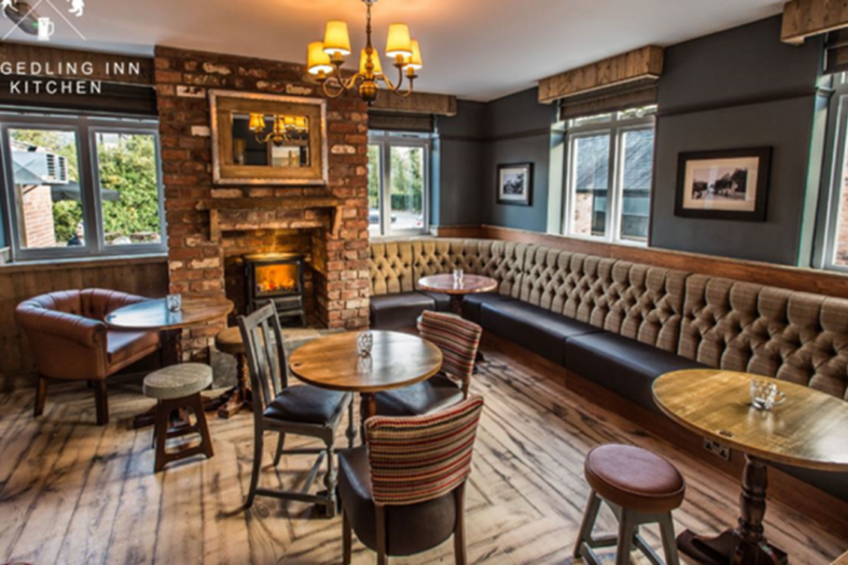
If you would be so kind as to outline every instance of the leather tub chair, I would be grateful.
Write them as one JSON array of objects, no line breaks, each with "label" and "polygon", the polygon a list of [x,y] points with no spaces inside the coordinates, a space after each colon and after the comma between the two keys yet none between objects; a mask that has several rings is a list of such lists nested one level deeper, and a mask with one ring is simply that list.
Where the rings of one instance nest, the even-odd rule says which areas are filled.
[{"label": "leather tub chair", "polygon": [[105,425],[109,422],[106,379],[126,367],[157,351],[159,347],[159,336],[157,332],[112,332],[104,321],[107,315],[119,308],[147,300],[142,297],[115,291],[98,289],[87,289],[55,292],[35,297],[20,303],[16,310],[17,321],[27,335],[39,375],[34,417],[38,417],[43,413],[46,397],[48,379],[90,381],[95,391],[97,425]]}]

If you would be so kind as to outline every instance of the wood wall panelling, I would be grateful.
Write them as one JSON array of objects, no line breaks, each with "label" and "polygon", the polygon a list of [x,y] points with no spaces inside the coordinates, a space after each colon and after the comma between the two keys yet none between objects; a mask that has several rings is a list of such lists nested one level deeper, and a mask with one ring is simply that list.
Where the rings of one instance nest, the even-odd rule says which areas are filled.
[{"label": "wood wall panelling", "polygon": [[848,3],[843,0],[792,0],[784,6],[782,37],[782,41],[792,44],[799,45],[803,44],[807,38],[848,27]]},{"label": "wood wall panelling", "polygon": [[20,302],[38,295],[55,291],[90,288],[103,288],[150,297],[160,297],[167,294],[168,284],[167,260],[163,256],[157,258],[79,262],[60,264],[17,265],[0,267],[0,377],[5,378],[28,374],[35,371],[35,364],[27,342],[20,329],[15,318],[15,309]]},{"label": "wood wall panelling", "polygon": [[664,51],[662,47],[654,46],[647,46],[544,79],[539,83],[539,101],[543,103],[551,103],[557,100],[639,80],[658,79],[663,72]]}]

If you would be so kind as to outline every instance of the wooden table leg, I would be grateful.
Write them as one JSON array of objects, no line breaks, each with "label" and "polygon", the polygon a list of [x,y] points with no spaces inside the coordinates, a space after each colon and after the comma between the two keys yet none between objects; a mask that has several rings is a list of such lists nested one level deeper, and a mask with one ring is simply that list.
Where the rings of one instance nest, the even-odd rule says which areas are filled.
[{"label": "wooden table leg", "polygon": [[712,565],[786,565],[788,562],[786,553],[768,543],[764,531],[763,521],[766,508],[767,466],[765,462],[747,454],[742,484],[743,489],[740,501],[740,515],[738,528],[728,530],[713,538],[698,536],[687,530],[678,536],[678,547],[685,554],[700,563]]}]

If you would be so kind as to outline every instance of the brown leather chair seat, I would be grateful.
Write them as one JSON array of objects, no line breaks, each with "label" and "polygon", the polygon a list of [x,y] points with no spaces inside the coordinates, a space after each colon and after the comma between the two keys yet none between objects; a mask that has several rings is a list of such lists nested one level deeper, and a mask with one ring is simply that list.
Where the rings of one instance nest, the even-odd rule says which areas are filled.
[{"label": "brown leather chair seat", "polygon": [[154,332],[107,332],[107,352],[110,365],[126,364],[125,361],[136,360],[145,355],[152,353],[158,348],[159,342],[159,336]]},{"label": "brown leather chair seat", "polygon": [[[406,556],[423,552],[444,542],[453,535],[456,525],[456,496],[451,492],[444,496],[421,503],[405,506],[386,506],[387,554],[394,556]],[[376,521],[376,509],[372,494],[371,477],[367,448],[362,446],[339,452],[339,496],[353,526],[354,531],[361,542],[370,549],[376,550],[377,544]],[[419,527],[409,528],[410,524],[415,524]]]},{"label": "brown leather chair seat", "polygon": [[585,477],[596,493],[607,501],[624,508],[655,514],[670,512],[681,505],[685,495],[685,480],[675,466],[663,458],[644,449],[633,446],[609,444],[596,447],[587,456],[585,464]]},{"label": "brown leather chair seat", "polygon": [[278,396],[269,404],[264,413],[266,418],[315,424],[328,425],[338,413],[346,407],[349,398],[345,393],[321,389],[308,385],[286,386]]},{"label": "brown leather chair seat", "polygon": [[437,374],[427,381],[399,389],[375,394],[375,399],[377,406],[377,414],[389,416],[414,416],[440,410],[461,402],[464,396],[461,388],[445,374]]}]

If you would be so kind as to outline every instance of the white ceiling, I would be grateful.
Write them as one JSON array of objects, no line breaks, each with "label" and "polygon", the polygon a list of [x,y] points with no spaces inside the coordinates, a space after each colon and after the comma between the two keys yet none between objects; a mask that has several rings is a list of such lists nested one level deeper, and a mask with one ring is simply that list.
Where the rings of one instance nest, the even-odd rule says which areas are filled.
[{"label": "white ceiling", "polygon": [[[777,14],[782,10],[783,0],[380,0],[374,7],[375,41],[382,52],[387,25],[398,20],[409,24],[414,37],[420,39],[425,63],[418,90],[454,94],[466,99],[486,101],[533,86],[539,79],[647,44],[668,45]],[[364,45],[364,5],[358,0],[87,0],[85,16],[69,19],[87,39],[83,42],[70,26],[54,15],[54,8],[67,11],[70,0],[42,0],[37,11],[58,21],[52,45],[134,54],[151,54],[156,44],[297,62],[304,61],[307,42],[321,39],[326,19],[345,19],[349,25],[355,52]],[[17,29],[8,38],[12,41],[34,40]],[[4,35],[13,24],[0,20],[0,30]]]}]

